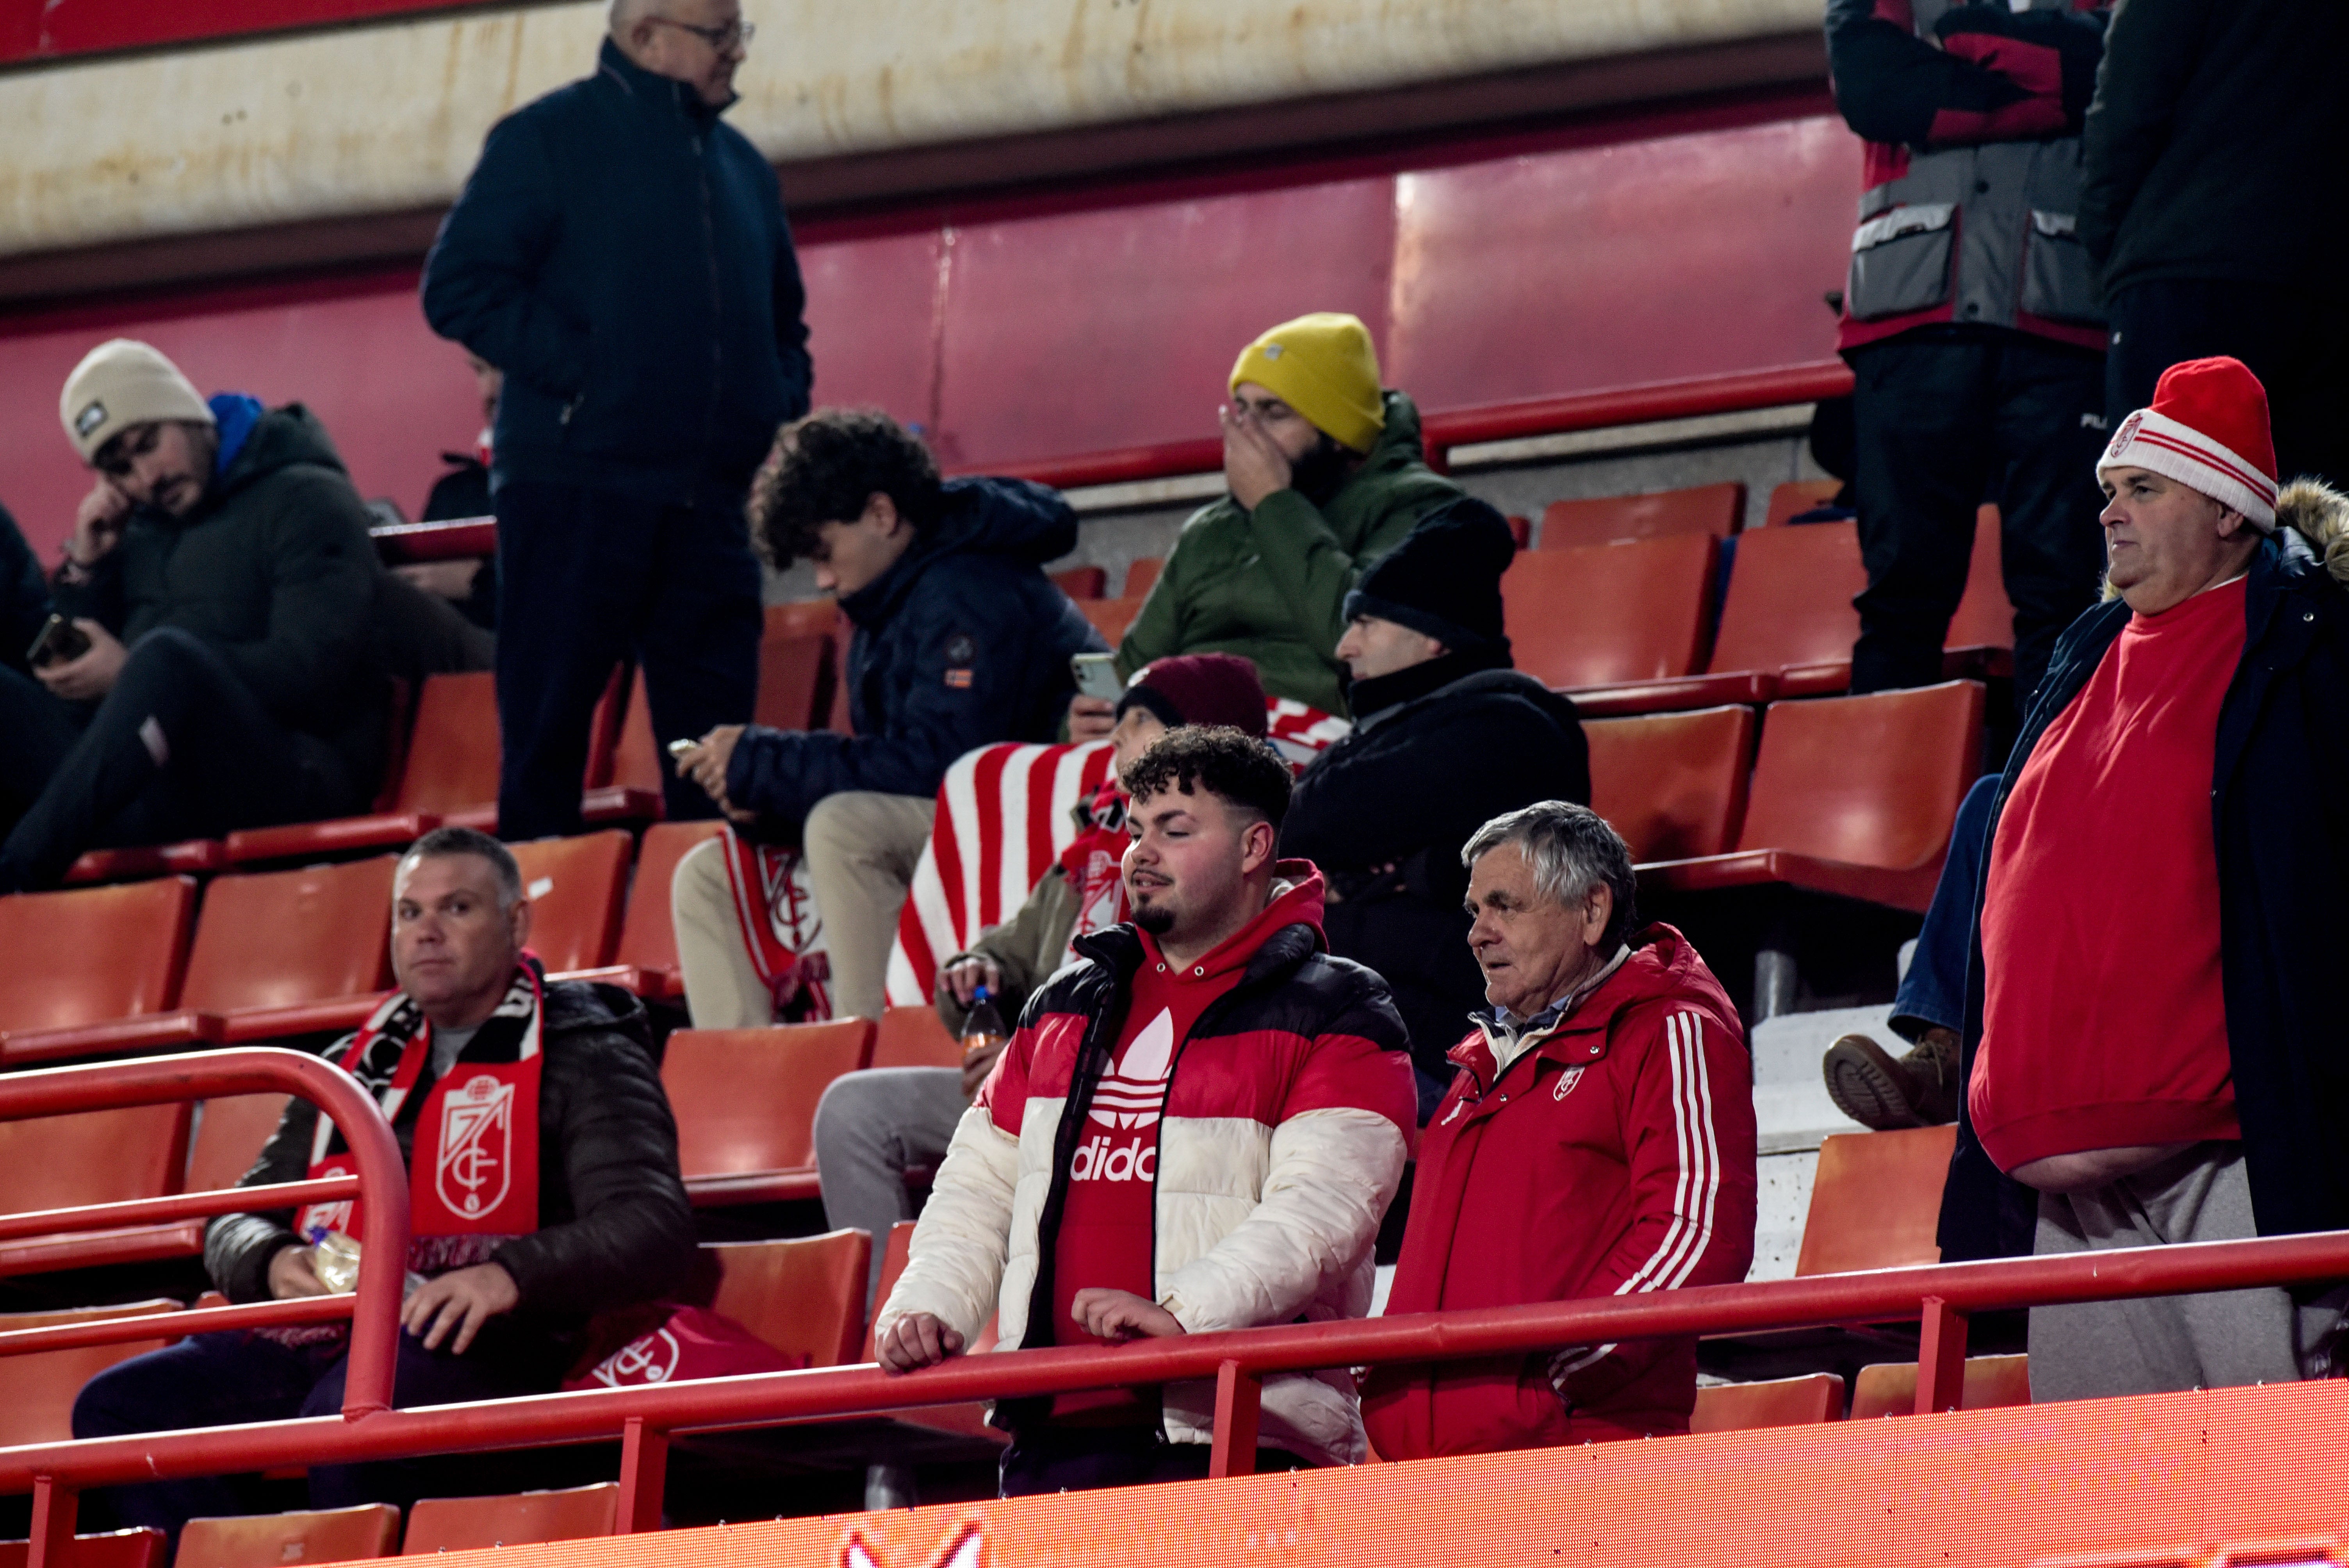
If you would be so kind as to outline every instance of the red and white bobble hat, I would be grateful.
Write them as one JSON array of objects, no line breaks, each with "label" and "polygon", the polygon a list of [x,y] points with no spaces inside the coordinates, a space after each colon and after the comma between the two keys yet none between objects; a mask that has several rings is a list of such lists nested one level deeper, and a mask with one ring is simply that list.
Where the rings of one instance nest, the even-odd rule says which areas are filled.
[{"label": "red and white bobble hat", "polygon": [[2275,526],[2278,480],[2265,388],[2246,366],[2233,357],[2220,356],[2177,363],[2162,374],[2151,407],[2129,414],[2115,433],[2096,469],[2099,478],[2115,467],[2138,467],[2178,481],[2242,514],[2262,532],[2271,532]]}]

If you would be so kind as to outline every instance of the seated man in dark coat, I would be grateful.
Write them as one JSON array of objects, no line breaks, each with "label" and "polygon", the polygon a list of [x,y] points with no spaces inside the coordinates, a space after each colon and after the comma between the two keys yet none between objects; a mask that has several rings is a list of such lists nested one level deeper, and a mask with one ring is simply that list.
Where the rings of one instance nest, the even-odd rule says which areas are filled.
[{"label": "seated man in dark coat", "polygon": [[[616,987],[549,981],[525,946],[532,918],[515,861],[501,843],[470,829],[444,828],[425,836],[399,863],[395,880],[391,952],[398,988],[360,1030],[327,1053],[380,1100],[410,1166],[411,1237],[406,1266],[419,1276],[403,1309],[393,1400],[401,1408],[553,1392],[582,1349],[590,1315],[666,1298],[686,1279],[696,1255],[692,1220],[678,1169],[676,1134],[640,1003]],[[109,1368],[84,1387],[72,1417],[77,1439],[332,1414],[343,1401],[348,1332],[326,1326],[200,1335]],[[326,1294],[356,1257],[357,1223],[348,1203],[217,1218],[207,1233],[205,1263],[215,1285],[237,1303]],[[481,1455],[313,1468],[309,1480],[314,1507],[409,1501],[429,1491],[497,1492],[566,1478],[544,1455]],[[190,1518],[254,1511],[238,1478],[201,1478],[119,1487],[110,1494],[119,1522],[176,1531]],[[306,1100],[294,1099],[242,1186],[293,1181],[352,1168],[344,1141]],[[451,1097],[481,1098],[502,1086],[512,1095],[511,1118],[471,1143],[472,1187],[453,1199],[437,1179],[443,1140],[467,1136]],[[535,1144],[536,1171],[501,1169],[501,1161]]]},{"label": "seated man in dark coat", "polygon": [[1506,521],[1487,504],[1467,497],[1430,516],[1368,571],[1343,605],[1349,626],[1335,650],[1350,673],[1348,697],[1357,727],[1317,758],[1301,778],[1282,835],[1282,854],[1314,861],[1330,882],[1325,929],[1332,953],[1372,967],[1386,978],[1411,1037],[1423,1122],[1455,1074],[1447,1053],[1485,998],[1485,980],[1469,951],[1461,848],[1484,821],[1541,799],[1589,800],[1587,746],[1572,703],[1512,668],[1498,585],[1516,548]]}]

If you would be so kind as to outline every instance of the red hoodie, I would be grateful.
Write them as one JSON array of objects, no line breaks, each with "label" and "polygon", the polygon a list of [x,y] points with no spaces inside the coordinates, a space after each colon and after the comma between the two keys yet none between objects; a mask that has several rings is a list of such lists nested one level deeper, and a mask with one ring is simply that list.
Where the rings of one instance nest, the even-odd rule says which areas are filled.
[{"label": "red hoodie", "polygon": [[[1619,968],[1497,1076],[1487,1037],[1473,1032],[1451,1055],[1462,1070],[1422,1136],[1412,1207],[1386,1314],[1497,1306],[1742,1281],[1752,1261],[1756,1202],[1756,1139],[1750,1064],[1736,1011],[1693,948],[1670,925],[1651,924]],[[1695,1393],[1695,1341],[1681,1339],[1582,1346],[1549,1353],[1379,1368],[1364,1390],[1364,1417],[1373,1446],[1390,1460],[1684,1432]]]}]

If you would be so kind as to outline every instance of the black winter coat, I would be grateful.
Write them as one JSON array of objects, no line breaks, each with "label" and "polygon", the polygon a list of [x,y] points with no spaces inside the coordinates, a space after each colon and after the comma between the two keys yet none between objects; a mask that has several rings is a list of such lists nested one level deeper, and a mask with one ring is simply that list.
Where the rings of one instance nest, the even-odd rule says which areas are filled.
[{"label": "black winter coat", "polygon": [[129,645],[156,627],[176,627],[197,635],[219,654],[277,722],[316,743],[305,761],[340,777],[330,790],[358,810],[373,797],[384,763],[389,692],[375,619],[385,573],[367,531],[371,520],[323,426],[300,404],[264,412],[229,466],[185,518],[142,508],[133,513],[117,545],[78,586],[57,579],[53,590],[58,614],[98,620]]},{"label": "black winter coat", "polygon": [[811,378],[802,280],[773,168],[687,85],[641,70],[606,39],[595,75],[542,97],[495,125],[425,264],[421,302],[430,325],[505,372],[494,429],[493,479],[587,485],[656,500],[734,508],[781,423],[807,411]]},{"label": "black winter coat", "polygon": [[[2263,1236],[2349,1227],[2349,988],[2336,962],[2349,938],[2349,597],[2297,531],[2279,528],[2254,557],[2246,588],[2247,642],[2220,712],[2211,800],[2220,885],[2220,926],[2225,1010],[2237,1105],[2257,1227]],[[1944,1195],[1939,1232],[1944,1262],[2032,1253],[2038,1194],[1999,1172],[1974,1137],[1962,1096],[1959,1139]],[[2085,686],[2133,613],[2116,599],[2086,613],[2065,632],[2002,777],[1986,833],[1993,838],[2008,797],[2040,737]],[[1961,1082],[1969,1082],[1982,1031],[1984,991],[1978,884],[1968,975]],[[2146,937],[2158,942],[2164,918],[2209,919],[2202,910],[2150,918]]]},{"label": "black winter coat", "polygon": [[36,557],[10,512],[0,507],[0,665],[28,675],[27,653],[52,612],[48,587]]},{"label": "black winter coat", "polygon": [[[1530,676],[1506,668],[1481,670],[1361,716],[1354,731],[1321,753],[1299,779],[1281,833],[1281,853],[1313,861],[1332,889],[1323,924],[1331,952],[1377,970],[1387,981],[1410,1035],[1414,1066],[1442,1087],[1455,1074],[1445,1054],[1470,1030],[1469,1014],[1485,1006],[1483,976],[1467,946],[1466,876],[1459,852],[1481,825],[1505,812],[1545,799],[1589,800],[1588,752],[1574,705]],[[1375,687],[1414,673],[1408,670],[1352,686],[1356,701],[1377,700]]]},{"label": "black winter coat", "polygon": [[726,788],[732,802],[761,813],[762,831],[791,839],[817,801],[836,791],[861,790],[927,798],[935,794],[950,762],[976,747],[1000,741],[1050,741],[1074,691],[1069,656],[1107,645],[1040,566],[1074,548],[1077,516],[1055,491],[1019,480],[968,479],[946,483],[944,514],[883,576],[841,602],[855,630],[847,664],[854,736],[750,727],[742,735],[730,763]]},{"label": "black winter coat", "polygon": [[2349,138],[2349,103],[2340,91],[2341,61],[2349,52],[2349,8],[2333,0],[2118,0],[2110,21],[2104,60],[2084,131],[2085,176],[2076,229],[2108,296],[2133,283],[2162,279],[2216,280],[2333,287],[2349,195],[2341,153]]},{"label": "black winter coat", "polygon": [[[552,981],[543,987],[540,1102],[539,1231],[507,1243],[493,1255],[520,1288],[519,1314],[554,1328],[575,1327],[593,1314],[667,1297],[686,1279],[697,1256],[693,1221],[679,1173],[676,1128],[655,1063],[645,1010],[635,997],[612,986]],[[267,1299],[267,1264],[280,1247],[297,1243],[290,1211],[223,1216],[211,1223],[204,1253],[214,1284],[234,1302]],[[299,1181],[307,1175],[317,1110],[296,1098],[241,1186]],[[412,1159],[415,1120],[433,1080],[429,1063],[394,1127],[404,1159]]]}]

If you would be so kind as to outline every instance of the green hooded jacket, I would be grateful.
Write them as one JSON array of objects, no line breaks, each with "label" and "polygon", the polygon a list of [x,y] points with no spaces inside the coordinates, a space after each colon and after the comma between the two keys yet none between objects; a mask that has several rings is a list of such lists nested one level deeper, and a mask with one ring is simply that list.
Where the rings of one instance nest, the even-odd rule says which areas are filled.
[{"label": "green hooded jacket", "polygon": [[1341,603],[1366,567],[1398,543],[1426,515],[1465,492],[1425,465],[1418,412],[1406,394],[1385,391],[1386,425],[1366,459],[1323,508],[1291,489],[1271,494],[1251,515],[1226,494],[1187,519],[1159,577],[1118,649],[1117,668],[1125,678],[1156,659],[1181,654],[1227,652],[1252,659],[1267,693],[1342,717],[1347,712],[1334,649],[1344,629]]}]

